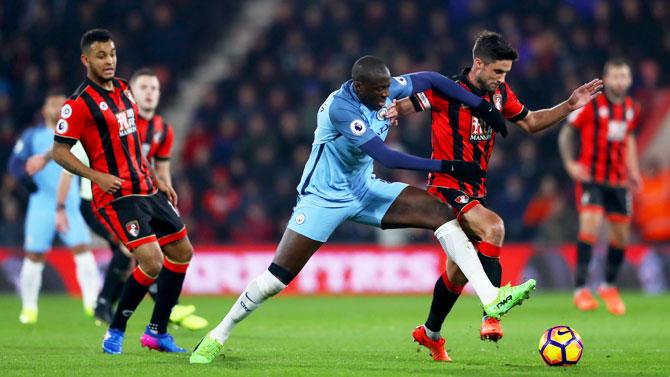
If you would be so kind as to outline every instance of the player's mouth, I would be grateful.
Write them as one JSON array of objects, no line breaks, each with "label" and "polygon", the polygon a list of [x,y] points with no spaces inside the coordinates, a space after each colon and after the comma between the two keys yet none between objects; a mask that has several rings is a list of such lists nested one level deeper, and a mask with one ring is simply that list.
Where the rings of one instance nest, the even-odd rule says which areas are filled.
[{"label": "player's mouth", "polygon": [[103,73],[108,74],[112,74],[113,76],[115,69],[112,67],[108,68],[105,68],[103,71]]}]

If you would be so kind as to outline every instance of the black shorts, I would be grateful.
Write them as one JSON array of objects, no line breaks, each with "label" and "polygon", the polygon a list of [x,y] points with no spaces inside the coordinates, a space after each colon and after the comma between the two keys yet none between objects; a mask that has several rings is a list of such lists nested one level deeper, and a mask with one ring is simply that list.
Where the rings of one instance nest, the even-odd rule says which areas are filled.
[{"label": "black shorts", "polygon": [[106,227],[113,231],[130,251],[144,244],[156,241],[162,246],[181,239],[187,236],[186,228],[177,211],[162,192],[147,196],[127,196],[118,199],[98,210],[98,216]]},{"label": "black shorts", "polygon": [[95,214],[91,200],[82,199],[80,203],[80,211],[85,221],[91,230],[99,236],[106,240],[109,244],[116,244],[118,240],[115,234],[110,232],[107,228],[98,218]]},{"label": "black shorts", "polygon": [[614,221],[629,221],[632,213],[632,200],[630,192],[626,187],[617,187],[595,183],[578,183],[576,185],[576,202],[578,211],[594,211],[605,212],[609,220]]},{"label": "black shorts", "polygon": [[477,204],[481,204],[486,207],[487,201],[486,197],[471,197],[462,191],[456,189],[437,186],[429,186],[428,191],[431,194],[437,197],[446,204],[450,205],[456,217],[458,218],[472,208]]}]

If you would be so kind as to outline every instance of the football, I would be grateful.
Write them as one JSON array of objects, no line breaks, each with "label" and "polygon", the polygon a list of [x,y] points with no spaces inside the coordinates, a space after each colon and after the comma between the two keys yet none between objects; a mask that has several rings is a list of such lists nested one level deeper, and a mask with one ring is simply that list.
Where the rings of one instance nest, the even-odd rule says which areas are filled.
[{"label": "football", "polygon": [[548,366],[564,366],[577,364],[581,358],[583,353],[583,341],[579,334],[568,326],[563,325],[552,327],[546,330],[543,334],[539,342],[538,349],[542,359]]}]

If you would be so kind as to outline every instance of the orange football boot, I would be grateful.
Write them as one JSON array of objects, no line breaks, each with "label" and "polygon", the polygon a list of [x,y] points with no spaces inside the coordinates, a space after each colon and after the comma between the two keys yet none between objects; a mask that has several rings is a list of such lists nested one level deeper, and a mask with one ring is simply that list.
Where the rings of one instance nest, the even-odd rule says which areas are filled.
[{"label": "orange football boot", "polygon": [[503,336],[503,331],[499,320],[491,317],[486,316],[482,323],[480,330],[480,336],[481,340],[489,340],[495,342],[499,341]]},{"label": "orange football boot", "polygon": [[607,310],[611,313],[615,315],[621,315],[625,314],[625,305],[622,300],[620,296],[617,288],[613,286],[609,286],[602,284],[597,289],[598,293],[605,303]]},{"label": "orange football boot", "polygon": [[442,336],[437,342],[428,337],[425,330],[424,325],[418,325],[412,333],[414,340],[421,345],[429,349],[432,358],[436,361],[442,361],[451,362],[452,360],[448,355],[444,347],[445,343],[445,339]]},{"label": "orange football boot", "polygon": [[598,302],[596,301],[591,293],[590,289],[586,288],[581,288],[576,290],[574,296],[573,301],[575,305],[579,310],[586,311],[595,310],[598,306]]}]

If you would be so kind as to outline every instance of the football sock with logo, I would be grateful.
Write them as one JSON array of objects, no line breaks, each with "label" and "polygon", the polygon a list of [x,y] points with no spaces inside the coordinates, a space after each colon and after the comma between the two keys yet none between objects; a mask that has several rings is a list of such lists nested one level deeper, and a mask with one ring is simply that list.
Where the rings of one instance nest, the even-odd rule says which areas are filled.
[{"label": "football sock with logo", "polygon": [[188,262],[182,263],[174,262],[165,257],[163,267],[157,279],[157,293],[153,313],[149,326],[150,330],[156,333],[161,334],[166,332],[170,314],[180,295],[182,288],[186,272],[189,266]]},{"label": "football sock with logo", "polygon": [[484,270],[492,284],[496,287],[500,287],[502,275],[502,267],[499,260],[501,249],[501,247],[482,241],[478,242],[473,240],[473,244],[478,251],[478,256]]},{"label": "football sock with logo", "polygon": [[587,280],[592,251],[592,244],[584,241],[580,239],[577,244],[577,264],[575,272],[575,286],[578,288],[585,286]]},{"label": "football sock with logo", "polygon": [[[233,305],[222,321],[210,332],[210,337],[217,340],[221,343],[225,342],[233,329],[237,324],[248,316],[266,300],[282,291],[287,285],[284,283],[268,269],[251,282]],[[282,270],[288,272],[281,267],[277,266]]]},{"label": "football sock with logo", "polygon": [[76,277],[82,293],[82,298],[84,307],[91,310],[95,307],[97,297],[100,287],[100,278],[97,264],[91,251],[86,251],[81,253],[74,255],[74,259],[76,268]]},{"label": "football sock with logo", "polygon": [[121,331],[125,331],[128,320],[142,300],[147,292],[148,288],[156,279],[156,277],[149,277],[138,265],[126,282],[119,302],[110,327]]},{"label": "football sock with logo", "polygon": [[435,232],[435,236],[439,241],[443,249],[448,255],[449,258],[457,264],[474,289],[482,304],[487,305],[497,298],[498,290],[491,282],[484,271],[476,251],[474,247],[460,227],[457,220],[452,220],[439,227]]},{"label": "football sock with logo", "polygon": [[112,257],[110,261],[106,272],[104,278],[103,286],[98,297],[98,302],[113,304],[118,300],[122,291],[130,263],[130,258],[121,251],[117,244],[113,243],[109,243],[112,249]]},{"label": "football sock with logo", "polygon": [[44,262],[34,262],[28,258],[24,258],[20,273],[19,286],[23,309],[37,309],[38,298],[40,289],[42,282],[42,275],[44,267]]},{"label": "football sock with logo", "polygon": [[430,311],[427,319],[425,325],[427,335],[433,340],[437,341],[440,337],[440,331],[446,317],[449,313],[463,290],[463,286],[456,285],[450,282],[445,271],[437,280],[435,284]]},{"label": "football sock with logo", "polygon": [[619,271],[624,259],[624,248],[620,248],[610,245],[607,254],[606,258],[605,275],[605,282],[609,285],[613,285],[615,282]]}]

